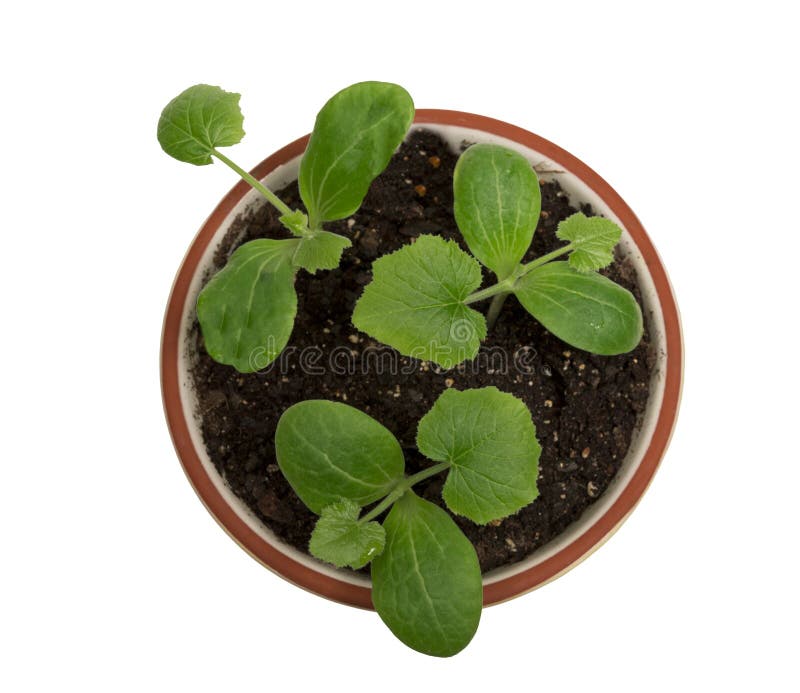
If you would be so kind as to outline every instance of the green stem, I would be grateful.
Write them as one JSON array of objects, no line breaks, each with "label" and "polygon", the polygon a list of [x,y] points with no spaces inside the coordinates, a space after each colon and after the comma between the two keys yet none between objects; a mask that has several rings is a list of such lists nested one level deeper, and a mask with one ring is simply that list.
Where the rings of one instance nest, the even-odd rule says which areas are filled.
[{"label": "green stem", "polygon": [[492,286],[472,294],[465,298],[463,302],[466,305],[483,300],[504,293],[510,292],[513,288],[513,277],[504,280]]},{"label": "green stem", "polygon": [[493,327],[509,294],[508,292],[504,292],[495,295],[492,300],[486,317],[488,330],[492,330]]},{"label": "green stem", "polygon": [[395,502],[400,498],[407,489],[398,486],[391,492],[376,506],[368,513],[358,520],[358,524],[364,524],[374,519],[386,510]]},{"label": "green stem", "polygon": [[549,262],[573,250],[575,246],[575,243],[570,243],[565,246],[561,247],[526,264],[522,265],[514,275],[515,280],[520,278],[532,270]]},{"label": "green stem", "polygon": [[274,206],[284,215],[292,214],[293,210],[289,207],[268,188],[249,173],[240,167],[224,155],[219,152],[215,149],[212,149],[212,154],[238,174],[242,178],[263,195]]},{"label": "green stem", "polygon": [[368,513],[359,519],[359,524],[363,524],[372,520],[388,509],[392,505],[408,490],[418,482],[435,475],[445,470],[450,467],[450,462],[442,462],[423,470],[409,477],[404,477],[384,499]]},{"label": "green stem", "polygon": [[[501,308],[506,295],[513,290],[518,280],[532,270],[549,262],[573,250],[574,243],[568,244],[517,268],[509,277],[492,286],[469,295],[462,303],[467,305],[493,297],[503,296],[503,300],[495,299]],[[487,318],[491,317],[495,301],[492,302]]]},{"label": "green stem", "polygon": [[435,475],[449,468],[452,464],[448,461],[444,461],[432,466],[421,471],[407,478],[403,482],[407,490],[420,481]]}]

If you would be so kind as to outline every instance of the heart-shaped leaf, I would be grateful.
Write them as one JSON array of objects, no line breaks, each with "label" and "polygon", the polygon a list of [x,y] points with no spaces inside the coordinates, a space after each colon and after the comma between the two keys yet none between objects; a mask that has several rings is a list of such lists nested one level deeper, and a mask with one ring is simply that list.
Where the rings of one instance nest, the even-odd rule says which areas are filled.
[{"label": "heart-shaped leaf", "polygon": [[478,626],[482,607],[482,583],[480,569],[475,549],[446,512],[408,490],[392,508],[384,523],[386,543],[383,553],[373,560],[371,568],[373,604],[383,621],[400,640],[413,649],[431,655],[445,657],[458,653],[470,642]]},{"label": "heart-shaped leaf", "polygon": [[320,559],[341,568],[347,566],[356,569],[363,567],[382,552],[385,542],[385,530],[378,522],[370,521],[362,524],[358,522],[360,511],[359,505],[349,500],[344,499],[324,508],[311,536],[309,547],[311,554]]},{"label": "heart-shaped leaf", "polygon": [[422,235],[414,243],[373,262],[373,281],[366,287],[355,308],[352,320],[356,327],[407,356],[432,361],[445,368],[450,368],[463,361],[474,357],[486,335],[486,324],[483,315],[465,305],[463,300],[481,284],[481,272],[479,264],[452,241],[446,241],[438,236]]},{"label": "heart-shaped leaf", "polygon": [[264,368],[278,356],[285,346],[292,332],[297,304],[291,260],[297,244],[296,240],[259,239],[244,244],[234,252],[226,266],[214,276],[200,293],[197,302],[197,314],[208,353],[218,362],[234,366],[239,372],[248,373]]},{"label": "heart-shaped leaf", "polygon": [[392,433],[368,415],[353,407],[340,403],[321,400],[307,400],[293,405],[283,413],[278,423],[275,438],[277,460],[282,472],[299,497],[313,512],[320,514],[325,507],[344,499],[350,500],[362,507],[380,499],[389,493],[403,476],[404,458],[401,447]]},{"label": "heart-shaped leaf", "polygon": [[300,194],[309,213],[311,229],[317,229],[320,223],[344,218],[354,213],[360,206],[373,179],[384,170],[395,150],[403,140],[413,120],[414,106],[410,95],[399,85],[374,81],[355,84],[339,92],[329,100],[318,114],[308,147],[301,162],[299,177]]},{"label": "heart-shaped leaf", "polygon": [[451,463],[442,494],[450,510],[480,524],[512,514],[533,501],[537,495],[538,461],[541,451],[529,410],[521,400],[494,387],[463,391],[445,390],[419,424],[416,442],[421,453],[434,460]]},{"label": "heart-shaped leaf", "polygon": [[635,348],[641,340],[643,325],[641,310],[632,293],[598,273],[582,273],[570,267],[567,262],[551,262],[533,270],[517,280],[514,291],[524,308],[555,335],[571,346],[601,355],[612,355],[628,352]]},{"label": "heart-shaped leaf", "polygon": [[163,110],[158,125],[157,136],[163,150],[171,156],[181,161],[197,165],[206,165],[212,163],[211,152],[218,147],[229,146],[240,142],[245,133],[243,129],[243,116],[239,107],[240,94],[227,92],[216,86],[198,84],[187,89],[167,104]]},{"label": "heart-shaped leaf", "polygon": [[509,276],[517,266],[530,246],[540,213],[541,195],[537,176],[527,159],[515,151],[494,144],[476,144],[467,149],[459,158],[454,173],[454,212],[457,224],[471,251],[479,261],[489,268],[502,280]]}]

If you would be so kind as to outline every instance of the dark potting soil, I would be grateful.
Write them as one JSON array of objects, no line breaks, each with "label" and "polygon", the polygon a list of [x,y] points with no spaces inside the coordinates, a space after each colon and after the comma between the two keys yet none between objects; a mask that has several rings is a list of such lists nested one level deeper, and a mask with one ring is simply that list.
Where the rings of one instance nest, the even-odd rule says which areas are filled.
[{"label": "dark potting soil", "polygon": [[[563,531],[603,494],[619,469],[648,398],[652,359],[647,334],[634,352],[612,357],[596,356],[568,346],[546,331],[511,296],[476,360],[445,372],[431,364],[403,357],[356,330],[350,321],[355,302],[370,279],[373,260],[410,242],[422,233],[437,234],[465,245],[456,229],[452,209],[452,175],[457,156],[433,132],[414,131],[370,190],[360,211],[351,218],[327,226],[353,240],[337,270],[297,274],[298,313],[290,344],[279,360],[260,373],[244,375],[213,361],[205,351],[197,324],[194,330],[193,374],[206,446],[213,463],[235,493],[283,540],[305,552],[316,518],[295,495],[276,465],[274,434],[279,417],[286,408],[304,399],[326,399],[345,402],[370,414],[396,435],[404,449],[409,475],[430,464],[415,448],[416,425],[445,388],[467,389],[493,385],[522,399],[531,411],[542,447],[537,500],[511,517],[481,527],[456,516],[455,521],[474,544],[483,571],[519,561]],[[554,235],[558,222],[576,211],[556,182],[542,182],[542,215],[526,262],[561,245]],[[287,236],[267,202],[237,219],[214,259],[220,269],[237,245],[256,238]],[[635,272],[628,262],[620,258],[604,273],[639,296]],[[418,494],[444,507],[441,494],[443,473],[414,487]],[[291,207],[301,206],[296,184],[291,184],[279,194]],[[582,204],[579,210],[591,215],[592,209]]]}]

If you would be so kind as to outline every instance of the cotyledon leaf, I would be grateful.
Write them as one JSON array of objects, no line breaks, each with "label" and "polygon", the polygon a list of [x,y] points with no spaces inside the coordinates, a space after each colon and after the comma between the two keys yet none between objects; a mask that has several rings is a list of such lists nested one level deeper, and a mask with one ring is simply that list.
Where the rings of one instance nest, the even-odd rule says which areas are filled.
[{"label": "cotyledon leaf", "polygon": [[582,273],[570,267],[567,262],[550,262],[531,271],[516,281],[514,292],[527,311],[555,335],[571,346],[601,355],[613,355],[631,351],[639,344],[643,330],[642,312],[633,295],[627,290],[596,272]]},{"label": "cotyledon leaf", "polygon": [[176,97],[163,109],[158,125],[157,136],[163,150],[171,156],[181,161],[197,165],[206,165],[212,163],[211,153],[215,148],[237,144],[245,134],[243,127],[243,116],[239,107],[240,94],[227,92],[216,86],[199,84],[188,88]]},{"label": "cotyledon leaf", "polygon": [[479,624],[482,606],[482,578],[475,549],[448,514],[437,506],[408,491],[394,504],[385,521],[386,543],[383,552],[371,563],[372,599],[377,612],[396,637],[413,649],[434,656],[447,657],[458,653],[470,642]]},{"label": "cotyledon leaf", "polygon": [[312,229],[317,228],[320,223],[344,218],[357,211],[373,179],[384,170],[395,150],[403,140],[413,120],[414,106],[410,95],[399,85],[374,81],[354,84],[337,93],[323,107],[319,113],[306,151],[301,162],[299,173],[300,194],[308,210]]},{"label": "cotyledon leaf", "polygon": [[468,148],[458,159],[453,178],[454,212],[457,224],[474,256],[483,264],[488,267],[502,280],[509,276],[519,263],[530,246],[540,213],[541,195],[537,175],[528,160],[520,154],[502,146],[490,144],[477,144]]},{"label": "cotyledon leaf", "polygon": [[486,323],[483,315],[464,304],[464,299],[481,284],[481,271],[478,263],[454,243],[437,236],[422,235],[415,242],[373,262],[373,279],[357,302],[352,320],[358,329],[391,346],[404,355],[432,361],[445,368],[450,368],[467,359],[474,358],[486,333]]},{"label": "cotyledon leaf", "polygon": [[294,286],[294,269],[291,264],[291,258],[297,244],[296,240],[259,239],[246,243],[235,251],[225,267],[213,277],[200,293],[197,302],[197,314],[208,353],[216,361],[233,366],[242,373],[254,372],[265,367],[279,355],[287,343],[292,331],[297,305],[297,298]]},{"label": "cotyledon leaf", "polygon": [[462,391],[446,389],[419,423],[417,437],[419,451],[434,461],[451,462],[442,495],[450,510],[480,524],[512,514],[533,501],[537,496],[538,461],[541,451],[529,410],[521,400],[494,387]]},{"label": "cotyledon leaf", "polygon": [[403,476],[404,458],[401,447],[392,433],[370,416],[359,410],[346,404],[322,400],[306,400],[293,405],[284,412],[278,423],[275,438],[277,460],[282,472],[298,496],[313,512],[320,514],[325,507],[345,498],[362,507],[386,496]]}]

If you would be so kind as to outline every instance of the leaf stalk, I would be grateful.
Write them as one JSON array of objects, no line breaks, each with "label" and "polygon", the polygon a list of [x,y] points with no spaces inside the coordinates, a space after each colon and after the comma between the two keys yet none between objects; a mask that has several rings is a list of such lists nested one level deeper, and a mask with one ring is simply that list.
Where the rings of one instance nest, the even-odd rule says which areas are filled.
[{"label": "leaf stalk", "polygon": [[280,211],[282,215],[289,215],[294,211],[279,198],[266,186],[223,154],[213,148],[211,154],[216,157],[233,170],[242,178],[265,197],[274,207]]},{"label": "leaf stalk", "polygon": [[432,466],[421,471],[413,475],[401,479],[390,493],[376,506],[368,513],[358,520],[360,525],[373,520],[389,508],[407,491],[418,482],[435,475],[449,468],[451,464],[448,460]]},{"label": "leaf stalk", "polygon": [[466,305],[494,297],[487,316],[488,327],[491,329],[508,294],[514,291],[518,280],[531,271],[575,249],[575,243],[572,242],[525,264],[520,264],[510,276],[494,285],[467,296],[462,303]]},{"label": "leaf stalk", "polygon": [[496,295],[493,298],[486,316],[488,330],[492,330],[496,322],[504,304],[510,292],[504,292]]}]

